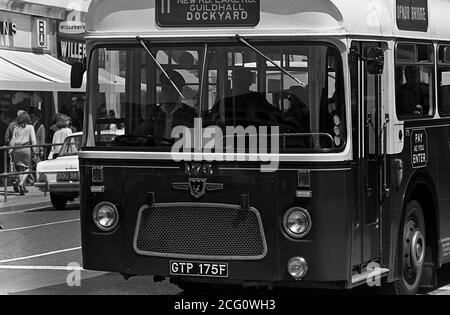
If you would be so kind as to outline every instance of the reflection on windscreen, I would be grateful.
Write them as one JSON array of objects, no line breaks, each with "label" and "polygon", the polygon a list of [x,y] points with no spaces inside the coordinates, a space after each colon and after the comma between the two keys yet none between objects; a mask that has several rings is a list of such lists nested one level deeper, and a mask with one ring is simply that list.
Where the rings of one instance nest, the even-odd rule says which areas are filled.
[{"label": "reflection on windscreen", "polygon": [[[95,85],[92,95],[99,96],[91,104],[92,110],[88,146],[113,146],[169,149],[177,139],[172,137],[174,128],[181,125],[192,130],[195,118],[201,118],[203,127],[216,126],[225,131],[227,127],[267,127],[278,126],[281,150],[315,151],[343,148],[346,140],[342,65],[339,53],[330,47],[322,45],[264,45],[256,47],[278,65],[291,73],[299,82],[288,76],[248,48],[238,45],[231,46],[209,46],[206,61],[206,70],[202,69],[204,54],[204,46],[184,47],[151,47],[153,54],[165,70],[165,75],[142,47],[122,49],[101,48],[95,51],[93,72]],[[207,74],[202,83],[202,73]]]}]

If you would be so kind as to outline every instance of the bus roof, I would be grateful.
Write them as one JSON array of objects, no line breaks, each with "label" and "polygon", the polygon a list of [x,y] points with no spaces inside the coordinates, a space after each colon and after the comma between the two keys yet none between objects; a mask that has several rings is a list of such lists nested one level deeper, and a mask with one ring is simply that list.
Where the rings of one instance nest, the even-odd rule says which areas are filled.
[{"label": "bus roof", "polygon": [[[192,3],[199,4],[203,3],[203,7],[196,7],[209,17],[211,7],[207,3],[230,3],[243,2],[239,6],[244,6],[249,2],[257,2],[258,0],[136,0],[93,0],[87,16],[87,38],[100,37],[133,37],[138,36],[156,38],[166,38],[177,37],[186,38],[231,36],[238,34],[245,36],[276,36],[322,35],[351,35],[396,37],[450,40],[450,27],[448,27],[448,12],[450,12],[450,0],[416,0],[415,3],[422,3],[425,8],[411,8],[410,1],[404,0],[260,0],[258,22],[253,25],[214,25],[207,22],[200,25],[192,26],[191,22],[183,23],[172,26],[161,26],[159,10],[174,12],[177,6],[189,7]],[[415,19],[406,21],[406,25],[399,26],[399,19]]]}]

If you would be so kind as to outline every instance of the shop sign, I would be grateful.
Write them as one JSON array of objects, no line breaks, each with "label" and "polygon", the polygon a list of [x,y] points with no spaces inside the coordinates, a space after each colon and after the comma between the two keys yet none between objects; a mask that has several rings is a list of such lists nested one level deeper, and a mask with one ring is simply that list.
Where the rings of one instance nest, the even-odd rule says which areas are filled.
[{"label": "shop sign", "polygon": [[0,35],[9,36],[15,36],[17,33],[17,27],[16,23],[3,21],[0,21]]},{"label": "shop sign", "polygon": [[47,40],[47,22],[44,20],[38,20],[36,21],[37,25],[37,46],[40,48],[47,48],[48,45]]},{"label": "shop sign", "polygon": [[59,37],[58,42],[58,55],[59,59],[67,63],[71,63],[75,61],[79,61],[85,58],[87,54],[86,49],[86,45],[84,41],[75,40],[63,38]]},{"label": "shop sign", "polygon": [[76,21],[64,21],[59,24],[59,33],[61,34],[74,35],[80,35],[85,33],[86,29],[86,25],[84,22]]}]

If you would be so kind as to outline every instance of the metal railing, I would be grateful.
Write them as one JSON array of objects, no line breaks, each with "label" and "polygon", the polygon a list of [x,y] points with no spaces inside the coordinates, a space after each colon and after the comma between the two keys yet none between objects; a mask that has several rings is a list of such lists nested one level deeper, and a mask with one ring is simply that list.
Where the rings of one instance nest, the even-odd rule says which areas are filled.
[{"label": "metal railing", "polygon": [[[35,149],[38,148],[40,149],[43,148],[43,158],[39,161],[43,161],[47,160],[52,147],[60,147],[64,144],[44,144],[40,145],[35,145],[13,146],[8,146],[0,147],[0,156],[3,156],[4,169],[0,176],[3,182],[4,196],[4,202],[6,203],[8,199],[8,182],[10,177],[30,174],[28,175],[34,175],[36,181],[38,180],[35,167],[37,165],[33,165],[33,157],[40,154],[35,154]],[[28,172],[24,172],[16,171],[10,171],[10,164],[13,163],[12,152],[18,149],[26,149],[30,149],[31,157],[30,165],[30,169]]]}]

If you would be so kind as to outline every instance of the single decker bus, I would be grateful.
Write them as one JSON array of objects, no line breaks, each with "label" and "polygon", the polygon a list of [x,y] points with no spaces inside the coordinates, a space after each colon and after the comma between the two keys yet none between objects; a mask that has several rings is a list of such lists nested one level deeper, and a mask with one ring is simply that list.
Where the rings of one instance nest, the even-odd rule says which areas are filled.
[{"label": "single decker bus", "polygon": [[80,85],[86,73],[88,85],[83,146],[80,157],[82,245],[84,269],[121,273],[125,278],[150,274],[158,281],[166,278],[186,291],[231,285],[266,287],[350,289],[362,285],[382,285],[400,294],[416,294],[419,288],[435,286],[437,270],[450,260],[450,29],[448,25],[449,1],[439,0],[228,0],[93,0],[87,16],[87,61],[72,67],[72,86]]}]

